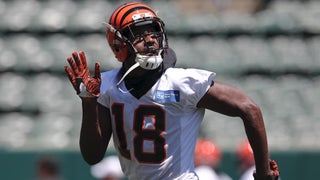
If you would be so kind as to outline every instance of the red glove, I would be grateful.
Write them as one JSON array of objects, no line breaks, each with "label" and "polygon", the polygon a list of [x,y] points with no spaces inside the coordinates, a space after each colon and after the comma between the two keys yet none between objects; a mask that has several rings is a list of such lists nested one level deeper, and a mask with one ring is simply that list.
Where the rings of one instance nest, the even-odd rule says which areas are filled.
[{"label": "red glove", "polygon": [[280,172],[278,168],[277,162],[274,160],[270,160],[269,158],[269,162],[270,170],[271,170],[268,176],[266,177],[258,177],[255,171],[253,175],[255,180],[278,180],[280,175]]},{"label": "red glove", "polygon": [[90,77],[90,72],[88,67],[87,62],[84,51],[80,51],[78,55],[77,51],[72,53],[72,57],[68,57],[67,60],[70,66],[65,66],[64,68],[67,74],[69,79],[77,93],[80,97],[99,97],[100,95],[101,76],[100,71],[100,65],[97,61],[95,64],[95,68],[94,77]]}]

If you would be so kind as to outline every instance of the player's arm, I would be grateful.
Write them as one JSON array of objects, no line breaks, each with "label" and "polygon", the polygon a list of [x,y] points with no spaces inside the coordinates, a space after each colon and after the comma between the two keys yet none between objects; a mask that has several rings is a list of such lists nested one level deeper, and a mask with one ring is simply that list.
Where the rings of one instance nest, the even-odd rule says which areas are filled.
[{"label": "player's arm", "polygon": [[102,160],[104,156],[110,140],[112,132],[111,123],[110,113],[109,109],[103,106],[97,102],[97,98],[82,98],[82,104],[83,114],[80,135],[80,147],[81,153],[85,161],[89,164],[95,164]]},{"label": "player's arm", "polygon": [[90,164],[94,164],[98,162],[103,158],[109,142],[111,135],[111,123],[109,110],[98,103],[96,98],[100,96],[101,75],[99,67],[100,67],[99,62],[95,63],[95,67],[94,76],[92,77],[90,73],[85,54],[82,50],[78,53],[74,51],[71,56],[66,59],[69,65],[64,67],[64,68],[69,79],[76,92],[81,99],[82,103],[82,107],[83,115],[80,136],[80,147],[82,155],[86,162]]},{"label": "player's arm", "polygon": [[263,119],[262,114],[259,107],[247,96],[239,90],[229,85],[219,82],[214,82],[202,99],[198,103],[198,107],[207,109],[230,116],[234,116],[240,117],[243,121],[246,133],[249,141],[251,145],[254,152],[254,156],[256,164],[256,175],[262,179],[267,179],[271,172],[269,165],[269,156],[268,149],[266,132]]}]

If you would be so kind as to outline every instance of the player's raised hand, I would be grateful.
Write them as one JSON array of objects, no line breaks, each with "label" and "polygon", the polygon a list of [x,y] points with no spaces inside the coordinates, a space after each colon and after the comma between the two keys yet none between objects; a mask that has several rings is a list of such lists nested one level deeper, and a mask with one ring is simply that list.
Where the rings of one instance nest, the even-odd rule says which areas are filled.
[{"label": "player's raised hand", "polygon": [[67,61],[69,64],[69,66],[65,66],[64,68],[67,74],[69,79],[77,93],[80,97],[99,97],[100,93],[101,77],[100,70],[100,66],[99,62],[95,62],[95,70],[94,75],[95,76],[91,77],[85,54],[83,51],[79,51],[79,53],[75,52],[72,53],[72,57],[67,57]]}]

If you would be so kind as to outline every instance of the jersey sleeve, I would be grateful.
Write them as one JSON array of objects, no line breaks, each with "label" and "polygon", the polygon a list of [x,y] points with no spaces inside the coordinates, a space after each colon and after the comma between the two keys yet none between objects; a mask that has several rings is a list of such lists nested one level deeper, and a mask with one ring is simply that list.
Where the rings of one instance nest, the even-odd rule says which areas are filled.
[{"label": "jersey sleeve", "polygon": [[116,80],[116,75],[119,71],[119,69],[116,69],[114,70],[101,73],[101,80],[100,95],[97,101],[99,103],[105,107],[110,108],[110,90],[114,88],[116,88],[116,84],[117,78]]},{"label": "jersey sleeve", "polygon": [[196,69],[181,69],[179,73],[174,73],[177,74],[181,74],[177,77],[179,78],[176,85],[178,85],[181,92],[181,101],[187,106],[191,106],[195,108],[200,99],[203,97],[211,85],[216,74],[216,73],[204,70]]}]

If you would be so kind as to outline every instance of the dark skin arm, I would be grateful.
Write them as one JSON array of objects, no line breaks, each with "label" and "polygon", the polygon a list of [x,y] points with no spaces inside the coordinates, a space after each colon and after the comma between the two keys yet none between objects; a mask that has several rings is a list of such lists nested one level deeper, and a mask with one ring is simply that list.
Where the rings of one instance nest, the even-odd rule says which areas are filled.
[{"label": "dark skin arm", "polygon": [[[69,65],[64,67],[67,75],[74,88],[79,96],[81,97],[83,114],[80,136],[80,149],[83,157],[85,161],[89,164],[94,164],[98,162],[103,158],[109,142],[111,137],[112,131],[110,113],[109,109],[105,108],[97,102],[97,98],[100,94],[101,75],[100,74],[100,63],[96,62],[95,67],[94,76],[91,78],[90,73],[87,63],[86,57],[83,51],[78,52],[73,52],[71,56],[66,59]],[[79,78],[86,88],[87,92],[81,95],[79,80]]]},{"label": "dark skin arm", "polygon": [[198,102],[197,106],[200,108],[205,108],[229,116],[236,117],[240,117],[243,121],[245,131],[254,153],[254,157],[256,164],[256,176],[260,180],[265,180],[270,179],[269,175],[273,174],[269,166],[269,157],[266,132],[262,115],[260,108],[247,96],[243,93],[237,89],[229,85],[219,82],[215,82],[209,89],[202,99]]},{"label": "dark skin arm", "polygon": [[95,164],[102,160],[104,156],[110,140],[112,134],[112,130],[110,113],[109,109],[104,107],[97,102],[97,98],[81,98],[82,102],[83,115],[80,134],[80,149],[83,157],[86,162],[91,165]]}]

